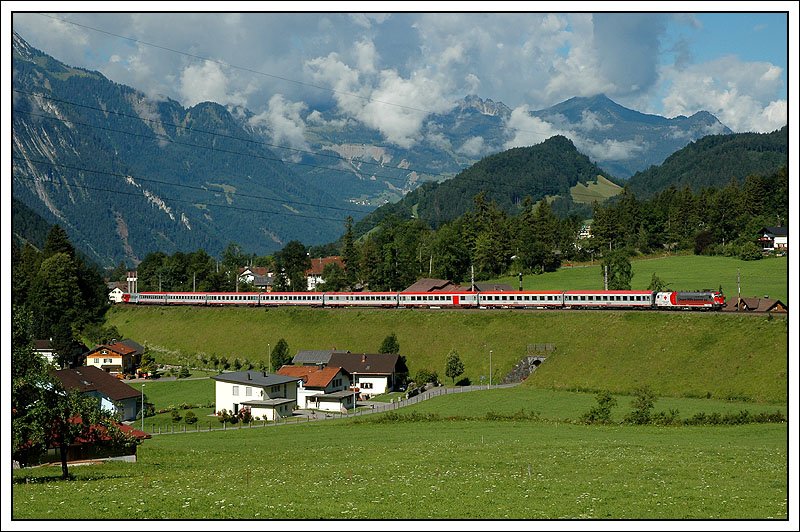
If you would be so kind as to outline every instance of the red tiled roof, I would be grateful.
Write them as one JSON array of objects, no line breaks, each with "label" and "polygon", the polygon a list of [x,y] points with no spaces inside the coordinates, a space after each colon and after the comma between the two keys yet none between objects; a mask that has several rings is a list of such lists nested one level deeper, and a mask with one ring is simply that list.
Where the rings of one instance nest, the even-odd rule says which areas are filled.
[{"label": "red tiled roof", "polygon": [[337,264],[344,269],[344,264],[340,256],[330,256],[329,257],[319,258],[315,258],[311,259],[311,268],[306,271],[306,276],[313,275],[321,275],[323,271],[325,266],[329,264]]},{"label": "red tiled roof", "polygon": [[34,340],[34,349],[38,351],[46,351],[52,350],[52,342],[48,339],[42,339],[38,340]]},{"label": "red tiled roof", "polygon": [[256,275],[263,276],[267,276],[269,273],[269,267],[248,267],[246,268],[239,268],[239,275],[243,274],[244,272],[248,270],[252,273]]},{"label": "red tiled roof", "polygon": [[302,378],[305,388],[314,387],[324,388],[341,372],[348,373],[340,367],[329,367],[319,368],[315,366],[297,366],[283,365],[276,373],[286,376]]},{"label": "red tiled roof", "polygon": [[136,349],[129,346],[121,342],[117,342],[113,344],[104,344],[98,346],[86,353],[87,357],[105,348],[119,355],[127,355],[135,353]]}]

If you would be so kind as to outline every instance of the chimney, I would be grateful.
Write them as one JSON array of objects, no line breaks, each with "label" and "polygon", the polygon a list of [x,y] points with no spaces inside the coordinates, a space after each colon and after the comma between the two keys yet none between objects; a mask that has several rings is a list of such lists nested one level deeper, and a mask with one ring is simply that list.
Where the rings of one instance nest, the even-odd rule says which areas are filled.
[{"label": "chimney", "polygon": [[248,370],[247,377],[248,375],[248,380],[252,380],[252,377],[250,372]]},{"label": "chimney", "polygon": [[263,376],[266,377],[267,377],[267,372],[265,371],[263,371]]},{"label": "chimney", "polygon": [[362,354],[362,363],[366,362],[366,354]]}]

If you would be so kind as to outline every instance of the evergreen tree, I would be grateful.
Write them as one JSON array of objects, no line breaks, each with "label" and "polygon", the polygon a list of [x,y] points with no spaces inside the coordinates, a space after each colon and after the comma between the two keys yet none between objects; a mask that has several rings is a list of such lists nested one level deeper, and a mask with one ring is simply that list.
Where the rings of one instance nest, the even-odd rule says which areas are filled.
[{"label": "evergreen tree", "polygon": [[342,238],[342,260],[344,264],[344,273],[346,285],[352,288],[356,284],[358,277],[358,254],[355,245],[355,240],[353,230],[353,220],[352,216],[347,216],[345,224],[345,232]]},{"label": "evergreen tree", "polygon": [[400,350],[400,346],[395,333],[392,333],[383,340],[378,352],[382,354],[398,354]]},{"label": "evergreen tree", "polygon": [[271,371],[275,371],[281,367],[281,366],[291,364],[292,358],[290,353],[288,344],[284,338],[280,338],[271,353],[271,364],[272,366]]}]

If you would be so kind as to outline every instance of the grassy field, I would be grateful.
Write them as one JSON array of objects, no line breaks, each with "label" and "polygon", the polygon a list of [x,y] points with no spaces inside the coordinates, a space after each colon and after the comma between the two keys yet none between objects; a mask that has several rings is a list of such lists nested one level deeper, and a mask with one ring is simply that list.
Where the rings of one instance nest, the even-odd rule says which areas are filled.
[{"label": "grassy field", "polygon": [[[785,317],[743,316],[733,314],[551,311],[533,312],[505,311],[469,311],[337,309],[286,309],[170,307],[115,307],[109,312],[108,323],[116,326],[122,334],[152,348],[162,348],[194,361],[200,352],[267,362],[267,345],[285,337],[292,354],[305,349],[348,349],[354,352],[376,352],[386,335],[395,332],[412,375],[421,368],[436,370],[444,380],[445,358],[450,349],[456,349],[466,368],[463,376],[475,384],[488,381],[490,357],[494,382],[499,382],[527,352],[528,344],[555,344],[556,350],[540,368],[531,384],[539,388],[596,390],[608,389],[615,393],[628,393],[640,385],[649,384],[658,395],[681,397],[745,398],[764,402],[786,402],[787,392],[788,321]],[[156,352],[158,361],[180,362],[163,357]]]},{"label": "grassy field", "polygon": [[[668,284],[668,289],[681,290],[717,289],[721,286],[728,300],[737,296],[737,269],[740,275],[741,297],[769,297],[790,304],[788,290],[788,257],[769,258],[756,261],[743,261],[734,258],[713,256],[675,255],[663,257],[649,257],[632,261],[632,289],[647,289],[654,273]],[[603,282],[599,260],[592,265],[579,264],[572,267],[565,264],[555,272],[523,277],[523,289],[531,290],[603,289]],[[519,285],[518,277],[503,277],[496,281],[508,284],[516,289]]]},{"label": "grassy field", "polygon": [[12,514],[14,519],[559,519],[787,519],[787,424],[716,427],[604,427],[528,421],[448,421],[373,424],[339,421],[205,433],[155,436],[139,448],[139,463],[73,467],[74,482],[57,481],[57,466],[14,471]]}]

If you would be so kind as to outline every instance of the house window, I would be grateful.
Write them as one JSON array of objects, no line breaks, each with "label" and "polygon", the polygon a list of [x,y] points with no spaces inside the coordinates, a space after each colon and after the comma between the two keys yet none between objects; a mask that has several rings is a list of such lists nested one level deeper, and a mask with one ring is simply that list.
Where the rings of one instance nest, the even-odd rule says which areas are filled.
[{"label": "house window", "polygon": [[98,358],[94,358],[94,363],[99,363],[100,361],[100,359]]},{"label": "house window", "polygon": [[232,388],[232,395],[234,396],[238,396],[239,394],[239,386],[234,385]]},{"label": "house window", "polygon": [[246,387],[245,390],[245,395],[248,396],[252,396],[252,388],[250,387]]},{"label": "house window", "polygon": [[270,393],[276,393],[280,391],[280,386],[278,385],[274,386],[272,386],[270,390]]},{"label": "house window", "polygon": [[364,383],[360,383],[360,387],[364,389],[373,389],[373,383],[369,382],[362,382]]}]

